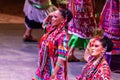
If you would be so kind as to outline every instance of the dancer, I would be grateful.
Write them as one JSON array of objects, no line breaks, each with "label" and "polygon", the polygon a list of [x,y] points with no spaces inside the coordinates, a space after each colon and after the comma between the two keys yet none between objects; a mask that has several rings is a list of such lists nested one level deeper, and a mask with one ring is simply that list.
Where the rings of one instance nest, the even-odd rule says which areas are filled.
[{"label": "dancer", "polygon": [[44,20],[43,24],[43,28],[47,30],[45,34],[41,37],[39,45],[39,66],[36,72],[35,77],[31,80],[67,80],[67,57],[68,45],[67,45],[69,38],[68,40],[68,36],[65,30],[65,27],[70,20],[71,20],[72,16],[72,12],[69,10],[60,9],[48,15],[46,19]]},{"label": "dancer", "polygon": [[68,53],[69,55],[69,59],[67,60],[72,61],[79,61],[74,55],[74,49],[77,48],[81,49],[85,49],[89,41],[89,38],[90,40],[93,36],[93,33],[96,26],[96,22],[94,16],[93,9],[92,0],[69,0],[69,3],[68,8],[72,10],[73,15],[73,19],[71,21],[68,26],[68,33],[73,35],[72,36],[70,39],[69,44],[68,44],[70,48]]},{"label": "dancer", "polygon": [[107,60],[109,64],[112,71],[116,72],[120,72],[120,61],[119,63],[120,59],[120,1],[118,0],[106,0],[106,2],[100,16],[100,22],[99,27],[103,29],[104,31],[104,35],[108,37],[108,38],[112,40],[113,44],[114,44],[113,49],[111,52],[107,53],[106,54]]},{"label": "dancer", "polygon": [[113,44],[111,40],[107,37],[104,36],[104,37],[97,36],[97,37],[92,38],[89,43],[86,49],[85,54],[85,56],[84,54],[86,61],[87,59],[87,63],[82,70],[82,72],[78,77],[77,75],[77,80],[111,80],[111,71],[109,66],[107,62],[105,57],[106,53],[106,52],[110,52],[112,50]]},{"label": "dancer", "polygon": [[40,29],[41,28],[42,30],[42,25],[43,21],[47,15],[51,12],[55,11],[57,8],[52,4],[50,0],[25,0],[24,9],[23,10],[25,14],[25,22],[26,30],[23,36],[23,41],[26,42],[37,42],[37,39],[34,39],[32,35],[33,28],[34,29]]}]

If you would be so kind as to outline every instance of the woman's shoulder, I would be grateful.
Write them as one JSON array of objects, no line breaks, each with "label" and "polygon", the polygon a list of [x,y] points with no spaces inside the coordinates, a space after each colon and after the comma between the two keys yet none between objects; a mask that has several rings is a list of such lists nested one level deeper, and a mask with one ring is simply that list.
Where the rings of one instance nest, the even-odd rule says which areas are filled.
[{"label": "woman's shoulder", "polygon": [[111,71],[109,66],[106,60],[105,60],[101,62],[100,69],[101,70],[103,74],[110,74]]},{"label": "woman's shoulder", "polygon": [[58,34],[57,37],[58,38],[62,38],[63,39],[64,38],[69,39],[69,37],[66,31],[64,30]]},{"label": "woman's shoulder", "polygon": [[62,31],[57,35],[65,36],[68,36],[67,32],[64,30]]},{"label": "woman's shoulder", "polygon": [[106,60],[104,62],[103,60],[100,70],[101,68],[101,77],[106,80],[110,80],[111,76],[111,71],[109,66]]}]

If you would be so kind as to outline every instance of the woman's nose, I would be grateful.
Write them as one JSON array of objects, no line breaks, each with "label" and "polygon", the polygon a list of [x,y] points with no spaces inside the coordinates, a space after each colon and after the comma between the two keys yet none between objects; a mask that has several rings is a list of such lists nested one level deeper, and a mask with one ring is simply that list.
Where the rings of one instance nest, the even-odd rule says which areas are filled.
[{"label": "woman's nose", "polygon": [[91,50],[94,50],[95,49],[94,45],[92,48],[91,46]]}]

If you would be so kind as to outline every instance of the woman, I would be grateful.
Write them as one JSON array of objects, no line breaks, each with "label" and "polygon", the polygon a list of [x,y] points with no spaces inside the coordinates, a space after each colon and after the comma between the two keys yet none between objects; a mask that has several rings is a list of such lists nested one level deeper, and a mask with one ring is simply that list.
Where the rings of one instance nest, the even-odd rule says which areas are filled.
[{"label": "woman", "polygon": [[75,59],[74,53],[74,49],[77,48],[82,49],[86,49],[87,45],[89,41],[89,38],[90,40],[93,36],[93,32],[96,26],[96,20],[95,22],[93,7],[92,0],[69,0],[69,4],[68,8],[72,10],[73,14],[73,18],[70,22],[68,27],[68,31],[71,35],[72,33],[72,37],[71,37],[69,42],[68,44],[70,48],[68,53],[69,55],[69,59],[67,60],[72,61],[79,61],[76,57]]},{"label": "woman", "polygon": [[86,64],[82,70],[81,76],[80,74],[77,78],[77,80],[110,80],[111,78],[110,76],[112,75],[110,74],[111,72],[108,64],[106,60],[105,55],[106,52],[110,52],[112,50],[113,44],[111,40],[107,37],[100,37],[98,36],[94,38],[90,40],[90,41],[85,52],[85,56],[84,56],[88,63]]},{"label": "woman", "polygon": [[42,28],[42,25],[43,21],[48,14],[56,10],[57,8],[52,4],[51,0],[25,0],[24,9],[23,10],[25,14],[25,22],[26,30],[23,36],[23,41],[26,42],[37,42],[37,40],[33,38],[32,33],[33,29],[38,29]]},{"label": "woman", "polygon": [[72,13],[68,10],[67,10],[60,9],[48,15],[43,24],[43,28],[46,29],[46,34],[43,35],[40,40],[39,47],[39,66],[37,70],[34,78],[32,79],[35,80],[67,80],[67,52],[68,48],[67,43],[69,39],[68,40],[68,36],[65,30],[65,28],[66,24],[70,21],[72,17]]}]

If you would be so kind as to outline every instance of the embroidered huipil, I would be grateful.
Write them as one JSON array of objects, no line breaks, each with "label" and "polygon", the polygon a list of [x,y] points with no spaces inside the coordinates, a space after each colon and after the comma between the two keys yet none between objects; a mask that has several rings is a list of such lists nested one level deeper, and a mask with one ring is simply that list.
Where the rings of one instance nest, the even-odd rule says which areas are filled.
[{"label": "embroidered huipil", "polygon": [[80,78],[76,80],[111,80],[111,71],[108,64],[104,58],[100,60],[99,64],[95,65],[97,64],[92,60],[91,61],[89,57],[88,63],[84,66],[83,70],[82,68],[82,73],[76,78]]},{"label": "embroidered huipil", "polygon": [[92,0],[70,0],[68,7],[73,13],[73,18],[70,22],[68,26],[68,32],[71,34],[73,34],[81,38],[85,39],[89,39],[93,37],[93,33],[96,26],[96,23],[95,18],[93,13],[93,9]]},{"label": "embroidered huipil", "polygon": [[[67,44],[69,39],[68,40],[68,36],[63,26],[62,28],[58,29],[52,29],[50,30],[44,35],[43,36],[40,40],[39,49],[39,66],[36,72],[35,76],[36,77],[32,79],[35,80],[50,80],[50,77],[52,73],[54,70],[54,68],[56,64],[57,59],[59,58],[63,60],[64,61],[64,65],[60,66],[60,68],[56,76],[56,80],[67,80],[67,61],[66,63],[67,53],[68,48]],[[46,25],[48,25],[47,23]]]},{"label": "embroidered huipil", "polygon": [[100,16],[100,22],[99,26],[104,29],[104,35],[111,39],[114,45],[113,48],[111,56],[112,55],[116,55],[116,54],[120,55],[120,1],[118,0],[106,0],[106,2]]}]

